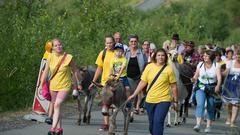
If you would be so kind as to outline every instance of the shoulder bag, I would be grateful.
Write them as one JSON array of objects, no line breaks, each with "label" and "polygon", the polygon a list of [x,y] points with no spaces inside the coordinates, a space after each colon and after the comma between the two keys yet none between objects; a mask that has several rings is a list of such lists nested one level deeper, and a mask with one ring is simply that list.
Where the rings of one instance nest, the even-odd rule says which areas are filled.
[{"label": "shoulder bag", "polygon": [[47,82],[43,83],[42,90],[42,95],[46,100],[51,101],[51,96],[49,88],[50,81],[51,81],[57,73],[60,67],[64,61],[65,57],[66,57],[67,53],[64,53],[64,55],[60,62],[58,63],[57,68],[53,75],[52,76],[49,80],[49,81],[45,81]]},{"label": "shoulder bag", "polygon": [[[158,79],[159,76],[159,77],[162,71],[165,69],[166,66],[168,65],[166,64],[161,68],[149,86],[146,92],[146,95],[143,97],[142,101],[141,101],[142,103],[140,103],[140,106],[143,106],[144,107],[145,106],[145,102],[146,102],[145,100],[146,100],[146,98],[149,91],[150,91],[151,88],[157,79]],[[142,105],[141,105],[142,104]]]}]

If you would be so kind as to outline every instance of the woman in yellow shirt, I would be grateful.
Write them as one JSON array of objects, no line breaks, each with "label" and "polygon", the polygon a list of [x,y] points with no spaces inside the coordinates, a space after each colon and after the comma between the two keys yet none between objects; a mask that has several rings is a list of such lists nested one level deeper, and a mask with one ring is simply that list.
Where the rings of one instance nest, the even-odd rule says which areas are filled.
[{"label": "woman in yellow shirt", "polygon": [[[78,89],[82,89],[81,83],[79,77],[78,79],[79,73],[76,66],[72,56],[71,54],[66,54],[66,56],[61,64],[59,69],[56,74],[52,79],[50,82],[50,86],[49,87],[51,95],[51,101],[54,105],[54,110],[52,127],[50,131],[49,130],[48,135],[62,135],[63,131],[61,126],[60,107],[62,103],[66,98],[71,88],[71,70],[75,76],[77,81],[78,81]],[[59,39],[55,39],[52,41],[53,45],[53,51],[48,57],[46,67],[44,70],[43,75],[41,79],[41,83],[39,89],[42,89],[42,86],[46,81],[49,72],[51,76],[57,71],[58,65],[64,56],[65,53],[63,51],[61,42]]]},{"label": "woman in yellow shirt", "polygon": [[[172,69],[169,65],[167,65],[149,90],[147,94],[145,106],[148,114],[149,124],[149,129],[151,134],[154,135],[163,135],[164,123],[165,118],[170,106],[171,102],[171,96],[170,89],[172,90],[174,99],[174,105],[176,108],[178,99],[177,100],[178,95],[177,90],[176,79],[174,73]],[[161,68],[166,64],[167,64],[168,59],[167,54],[164,49],[159,49],[154,53],[153,58],[153,63],[148,64],[142,74],[140,83],[138,85],[135,91],[128,99],[129,100],[133,99],[147,84],[149,87],[155,77],[158,73]]]}]

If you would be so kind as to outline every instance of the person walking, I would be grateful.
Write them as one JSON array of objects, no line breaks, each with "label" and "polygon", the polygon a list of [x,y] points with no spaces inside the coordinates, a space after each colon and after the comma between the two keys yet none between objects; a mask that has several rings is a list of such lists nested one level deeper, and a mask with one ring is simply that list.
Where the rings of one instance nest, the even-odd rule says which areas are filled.
[{"label": "person walking", "polygon": [[[106,82],[109,78],[110,67],[110,63],[111,59],[113,59],[115,55],[114,52],[114,39],[113,37],[108,35],[109,36],[105,36],[105,49],[99,53],[99,54],[95,63],[97,66],[97,68],[94,77],[92,81],[93,82],[96,82],[101,75],[101,84],[104,86]],[[104,121],[99,130],[102,131],[108,131],[109,127],[109,116],[105,115],[107,116],[103,116]],[[105,104],[103,104],[102,107],[104,109],[109,109],[109,106]],[[89,87],[89,90],[93,90],[92,89],[94,85],[95,84],[91,83]]]},{"label": "person walking", "polygon": [[143,53],[144,53],[148,63],[150,63],[152,58],[152,52],[150,52],[150,42],[148,40],[144,40],[142,46]]},{"label": "person walking", "polygon": [[225,82],[223,86],[222,98],[225,103],[227,104],[228,114],[226,122],[227,125],[230,125],[230,127],[237,127],[235,124],[236,119],[238,115],[240,100],[240,49],[239,51],[238,49],[237,54],[234,60],[230,62],[226,65],[227,68],[225,74],[226,76],[227,74]]},{"label": "person walking", "polygon": [[50,87],[49,87],[51,95],[51,102],[54,106],[53,110],[53,121],[52,126],[49,132],[48,131],[48,135],[63,135],[63,133],[61,121],[61,113],[60,111],[61,105],[65,100],[71,88],[71,71],[74,75],[78,83],[78,89],[82,90],[81,82],[80,84],[79,72],[76,66],[72,55],[67,53],[63,52],[63,46],[60,40],[58,39],[53,39],[52,43],[53,45],[53,51],[48,57],[46,66],[44,70],[43,75],[41,79],[41,83],[39,89],[42,89],[42,85],[45,83],[49,73],[50,73],[51,76]]},{"label": "person walking", "polygon": [[196,124],[193,128],[194,131],[199,132],[201,123],[204,116],[205,102],[206,100],[207,104],[207,110],[208,116],[207,121],[207,125],[204,131],[204,132],[208,133],[211,132],[211,128],[212,122],[214,119],[214,111],[215,107],[214,102],[214,93],[219,93],[220,88],[221,84],[221,75],[220,68],[218,64],[214,62],[215,56],[214,52],[210,50],[207,50],[204,54],[204,60],[197,65],[197,68],[194,76],[191,80],[196,83],[196,87],[195,87],[194,91],[196,95],[196,100],[197,104],[196,109]]},{"label": "person walking", "polygon": [[147,111],[149,122],[149,130],[151,134],[152,135],[163,135],[164,127],[164,122],[165,118],[170,106],[172,97],[171,98],[170,90],[172,90],[172,94],[173,98],[174,108],[177,108],[178,95],[177,91],[176,78],[174,74],[173,69],[167,64],[168,60],[168,58],[167,54],[164,49],[158,49],[154,55],[153,56],[153,63],[148,64],[143,72],[142,77],[141,75],[141,80],[133,94],[127,99],[130,100],[137,96],[139,92],[141,92],[144,87],[147,86],[147,94],[146,98],[145,105]]},{"label": "person walking", "polygon": [[[127,60],[127,75],[131,90],[137,89],[136,88],[140,80],[141,75],[147,63],[147,59],[145,54],[143,53],[142,49],[138,48],[138,36],[136,35],[130,35],[129,38],[129,47],[127,51],[126,52],[125,56]],[[141,100],[142,99],[142,95],[140,92],[136,100],[134,101],[137,101],[135,105],[135,111],[133,111],[137,114],[139,113]],[[130,115],[133,116],[133,114]]]}]

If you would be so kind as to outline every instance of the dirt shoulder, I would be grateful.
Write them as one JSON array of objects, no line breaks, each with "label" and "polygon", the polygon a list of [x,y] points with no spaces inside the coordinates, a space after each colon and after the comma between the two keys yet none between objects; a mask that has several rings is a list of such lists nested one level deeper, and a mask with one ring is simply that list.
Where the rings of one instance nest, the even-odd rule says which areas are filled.
[{"label": "dirt shoulder", "polygon": [[[32,113],[31,112],[31,108],[20,111],[10,112],[8,112],[0,113],[0,132],[15,129],[20,129],[31,125],[38,124],[40,123],[36,121],[31,121],[23,119],[24,115]],[[78,113],[77,108],[77,103],[74,101],[68,101],[64,103],[62,107],[62,111],[63,117],[67,117],[75,115]],[[96,99],[93,105],[93,111],[96,110],[98,110],[100,107],[97,106],[97,104],[99,100],[97,99]]]},{"label": "dirt shoulder", "polygon": [[23,119],[23,116],[31,112],[31,110],[29,109],[26,110],[14,112],[8,112],[0,113],[0,132],[13,129],[20,128],[24,128],[24,127],[37,123],[34,121],[28,121]]}]

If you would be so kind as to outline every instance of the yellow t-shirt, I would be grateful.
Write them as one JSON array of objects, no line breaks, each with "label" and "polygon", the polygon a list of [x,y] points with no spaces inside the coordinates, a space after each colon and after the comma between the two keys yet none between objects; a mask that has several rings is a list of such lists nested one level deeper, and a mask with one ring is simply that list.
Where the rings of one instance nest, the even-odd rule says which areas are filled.
[{"label": "yellow t-shirt", "polygon": [[103,70],[101,80],[101,84],[104,85],[105,85],[105,84],[108,79],[110,68],[110,62],[113,57],[114,59],[115,54],[114,51],[108,50],[107,49],[106,54],[103,62],[102,57],[103,51],[100,52],[95,63],[96,64],[99,66],[103,68]]},{"label": "yellow t-shirt", "polygon": [[114,75],[118,75],[122,67],[124,67],[124,69],[120,77],[124,77],[127,76],[126,66],[127,62],[127,59],[125,57],[117,58],[116,57],[114,58],[110,61],[110,68],[112,68],[112,72]]},{"label": "yellow t-shirt", "polygon": [[42,58],[47,60],[49,54],[51,54],[47,51],[46,50],[43,56],[44,57]]},{"label": "yellow t-shirt", "polygon": [[[172,69],[169,65],[167,65],[158,78],[153,85],[148,93],[146,98],[146,102],[151,103],[157,103],[165,101],[171,101],[170,84],[175,83],[176,83],[176,78]],[[151,63],[147,65],[141,77],[141,80],[148,83],[148,88],[157,74],[162,67],[163,66],[158,66],[154,63]]]},{"label": "yellow t-shirt", "polygon": [[179,64],[183,64],[184,60],[182,55],[180,54],[178,54],[177,60]]},{"label": "yellow t-shirt", "polygon": [[[72,59],[72,55],[68,54],[67,55],[64,60],[64,61],[61,65],[57,73],[54,77],[50,82],[50,90],[55,91],[67,91],[71,89],[71,72],[70,65],[69,65]],[[50,54],[49,54],[48,58],[50,70],[51,78],[57,68],[58,63],[59,63],[64,55],[59,56],[54,53]]]}]

